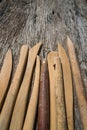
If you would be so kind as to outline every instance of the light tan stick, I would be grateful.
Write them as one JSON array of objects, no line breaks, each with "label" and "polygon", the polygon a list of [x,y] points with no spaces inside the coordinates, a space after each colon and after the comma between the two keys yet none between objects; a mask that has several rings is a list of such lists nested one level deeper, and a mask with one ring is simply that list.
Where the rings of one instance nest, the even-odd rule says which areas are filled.
[{"label": "light tan stick", "polygon": [[5,57],[4,61],[0,74],[0,111],[2,107],[2,104],[3,106],[5,96],[7,91],[10,78],[12,69],[12,54],[10,49],[9,49]]},{"label": "light tan stick", "polygon": [[16,71],[14,75],[14,78],[13,79],[9,90],[4,104],[0,117],[0,130],[7,130],[8,128],[12,113],[14,105],[18,91],[20,86],[21,80],[22,76],[23,78],[23,73],[25,65],[27,58],[28,51],[28,47],[29,46],[25,45],[24,46],[23,45],[20,53],[20,57],[18,65]]},{"label": "light tan stick", "polygon": [[67,45],[70,59],[72,70],[74,82],[76,91],[76,93],[78,101],[79,108],[80,112],[83,125],[84,130],[87,130],[87,101],[84,95],[84,88],[83,90],[84,87],[82,81],[81,74],[80,73],[80,69],[77,61],[74,47],[72,42],[67,36]]},{"label": "light tan stick", "polygon": [[58,55],[58,53],[57,52],[53,52],[53,51],[49,53],[47,58],[48,64],[49,75],[50,83],[50,130],[56,130],[57,128],[56,112],[56,101],[55,92],[54,79],[54,65],[55,59]]},{"label": "light tan stick", "polygon": [[40,60],[38,56],[37,57],[36,68],[35,73],[35,77],[34,84],[31,96],[30,101],[29,103],[27,112],[24,124],[23,130],[33,130],[34,126],[35,117],[36,113],[37,106],[38,96],[39,85],[40,71]]},{"label": "light tan stick", "polygon": [[66,122],[65,109],[64,96],[63,81],[62,73],[60,60],[61,59],[57,58],[55,60],[55,71],[54,69],[55,75],[55,85],[56,99],[56,103],[57,117],[57,130],[66,130],[67,126],[66,128]]},{"label": "light tan stick", "polygon": [[69,60],[65,51],[63,47],[59,44],[58,45],[59,57],[60,57],[62,65],[63,71],[64,85],[65,96],[66,108],[67,119],[68,127],[69,130],[73,130],[74,128],[73,113],[73,90],[72,81],[71,72]]},{"label": "light tan stick", "polygon": [[14,109],[11,122],[10,127],[10,129],[8,130],[21,130],[23,126],[23,123],[25,114],[26,110],[25,112],[26,108],[28,95],[29,92],[31,79],[33,70],[36,57],[39,50],[41,46],[41,43],[36,44],[33,48],[30,49],[28,60],[27,66],[23,81],[21,85],[20,90],[18,94]]}]

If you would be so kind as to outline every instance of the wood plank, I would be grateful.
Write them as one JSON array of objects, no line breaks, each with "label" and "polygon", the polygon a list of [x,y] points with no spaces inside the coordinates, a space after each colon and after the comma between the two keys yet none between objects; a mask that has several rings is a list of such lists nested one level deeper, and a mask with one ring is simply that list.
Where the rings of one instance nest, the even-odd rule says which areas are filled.
[{"label": "wood plank", "polygon": [[81,118],[84,130],[87,130],[87,102],[84,92],[84,87],[81,76],[79,66],[77,60],[74,46],[72,42],[69,38],[68,36],[67,38],[67,45],[70,59],[71,65],[73,76],[75,87],[77,98],[80,112],[81,116]]},{"label": "wood plank", "polygon": [[10,121],[14,106],[18,91],[21,83],[21,78],[22,80],[24,70],[26,63],[28,51],[28,47],[27,45],[23,45],[20,52],[20,56],[18,65],[12,81],[11,84],[10,88],[7,95],[3,108],[0,116],[0,130],[7,130],[9,126]]},{"label": "wood plank", "polygon": [[19,91],[16,102],[14,108],[11,121],[9,130],[21,130],[23,126],[24,116],[25,116],[26,108],[28,97],[30,86],[32,74],[36,58],[38,52],[42,44],[40,43],[37,44],[33,47],[31,48],[29,52],[28,61],[24,77]]},{"label": "wood plank", "polygon": [[0,111],[2,107],[2,106],[4,102],[7,91],[9,86],[8,86],[11,74],[12,68],[12,54],[10,49],[9,49],[6,54],[5,58],[4,59],[3,65],[1,69],[0,76]]}]

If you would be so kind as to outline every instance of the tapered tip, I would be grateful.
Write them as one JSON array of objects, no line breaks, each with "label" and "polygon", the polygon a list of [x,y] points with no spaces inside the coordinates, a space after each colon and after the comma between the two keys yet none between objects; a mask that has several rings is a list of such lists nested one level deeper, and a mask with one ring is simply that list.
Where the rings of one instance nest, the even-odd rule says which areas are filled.
[{"label": "tapered tip", "polygon": [[10,47],[7,52],[6,56],[11,56],[12,54]]},{"label": "tapered tip", "polygon": [[22,45],[21,49],[26,51],[27,50],[29,49],[28,45],[24,44],[26,45]]},{"label": "tapered tip", "polygon": [[12,52],[10,48],[9,48],[6,54],[4,61],[9,60],[11,65],[12,65]]},{"label": "tapered tip", "polygon": [[67,36],[67,44],[70,43],[68,44],[72,43],[71,38],[70,40],[69,36]]}]

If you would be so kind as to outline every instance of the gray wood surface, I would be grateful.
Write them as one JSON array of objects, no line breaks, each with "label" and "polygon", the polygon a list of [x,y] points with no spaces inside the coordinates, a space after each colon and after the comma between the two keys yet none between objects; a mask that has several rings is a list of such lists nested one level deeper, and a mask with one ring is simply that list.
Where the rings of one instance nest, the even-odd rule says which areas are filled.
[{"label": "gray wood surface", "polygon": [[[13,59],[14,63],[13,67],[13,71],[14,73],[17,63],[20,49],[23,44],[28,44],[30,48],[31,47],[39,41],[42,41],[44,44],[41,53],[41,58],[43,55],[43,50],[48,51],[53,50],[57,50],[57,43],[59,42],[63,44],[67,51],[65,42],[66,40],[66,35],[70,35],[69,36],[74,43],[75,45],[78,60],[80,67],[83,80],[84,84],[84,88],[86,93],[86,99],[87,97],[87,5],[86,0],[0,0],[0,67],[1,69],[3,59],[9,47],[11,48],[13,55]],[[80,117],[77,100],[76,101],[76,96],[75,96],[74,97],[74,106],[75,126],[75,130],[83,130]],[[76,94],[74,90],[74,95]]]}]

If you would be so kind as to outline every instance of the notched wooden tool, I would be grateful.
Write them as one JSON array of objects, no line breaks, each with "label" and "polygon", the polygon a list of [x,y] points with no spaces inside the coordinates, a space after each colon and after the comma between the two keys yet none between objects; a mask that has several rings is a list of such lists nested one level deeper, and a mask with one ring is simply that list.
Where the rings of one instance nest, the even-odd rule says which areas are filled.
[{"label": "notched wooden tool", "polygon": [[39,85],[40,71],[40,60],[38,55],[37,57],[36,66],[35,73],[35,77],[34,84],[31,96],[27,111],[26,117],[24,123],[23,130],[33,130],[34,129],[34,125],[36,113],[38,99]]},{"label": "notched wooden tool", "polygon": [[33,70],[35,62],[36,57],[39,50],[42,44],[40,43],[37,44],[33,47],[31,48],[29,52],[28,61],[24,77],[19,91],[15,105],[13,113],[11,122],[9,130],[21,130],[23,126],[23,123],[26,110],[27,100],[29,92],[31,80]]},{"label": "notched wooden tool", "polygon": [[4,102],[5,97],[9,86],[8,87],[10,78],[11,75],[12,67],[12,54],[10,49],[9,49],[5,57],[2,68],[1,67],[0,78],[0,111]]},{"label": "notched wooden tool", "polygon": [[57,119],[57,130],[66,130],[67,126],[66,128],[66,121],[65,106],[64,93],[63,78],[61,65],[59,57],[58,56],[55,60],[55,71],[54,69],[55,76],[54,74],[55,80],[54,82],[55,86],[55,91],[56,95],[55,93],[56,99],[56,113],[57,117],[56,115]]},{"label": "notched wooden tool", "polygon": [[18,91],[20,86],[21,80],[23,76],[24,69],[26,64],[28,51],[28,47],[27,45],[23,45],[20,52],[20,56],[18,65],[12,81],[11,84],[10,88],[7,95],[5,102],[3,106],[3,108],[1,112],[0,119],[0,130],[7,130],[9,126],[10,121],[14,106]]},{"label": "notched wooden tool", "polygon": [[79,107],[80,112],[81,116],[81,118],[84,130],[87,130],[87,102],[84,92],[84,87],[81,76],[80,71],[80,70],[77,60],[75,52],[74,46],[72,42],[69,38],[68,36],[67,39],[67,43],[68,51],[70,59],[72,71],[74,81],[76,93]]},{"label": "notched wooden tool", "polygon": [[54,68],[55,58],[58,57],[58,53],[53,51],[49,53],[48,54],[47,58],[48,64],[49,75],[50,89],[50,130],[56,130],[57,126],[56,113],[56,102],[55,91],[55,87],[54,80],[55,82],[54,75]]},{"label": "notched wooden tool", "polygon": [[64,49],[61,45],[62,44],[58,44],[59,57],[60,57],[62,65],[63,73],[64,84],[65,98],[66,109],[67,119],[68,128],[69,130],[73,130],[74,128],[73,112],[73,92],[72,79],[70,65],[69,60],[66,53]]}]

